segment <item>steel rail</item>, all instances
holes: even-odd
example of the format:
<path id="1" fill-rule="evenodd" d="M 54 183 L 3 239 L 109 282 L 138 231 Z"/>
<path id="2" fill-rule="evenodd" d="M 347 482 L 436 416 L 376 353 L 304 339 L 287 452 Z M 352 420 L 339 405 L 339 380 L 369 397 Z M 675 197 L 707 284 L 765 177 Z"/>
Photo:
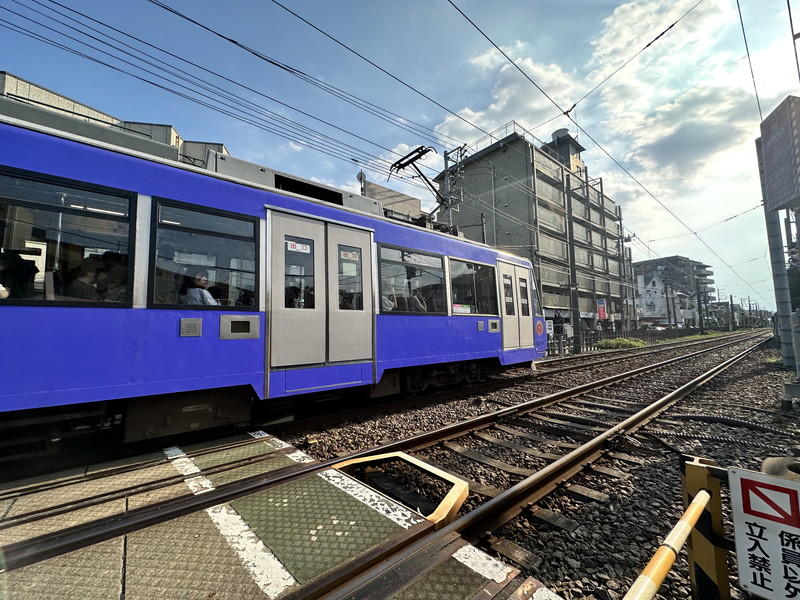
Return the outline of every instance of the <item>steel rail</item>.
<path id="1" fill-rule="evenodd" d="M 539 471 L 441 529 L 401 550 L 390 559 L 356 577 L 339 588 L 321 597 L 325 600 L 356 600 L 368 598 L 380 587 L 380 581 L 406 561 L 419 560 L 419 556 L 434 548 L 443 537 L 457 534 L 474 541 L 503 524 L 549 493 L 574 474 L 581 471 L 585 466 L 610 449 L 615 439 L 635 431 L 667 409 L 671 404 L 684 397 L 752 352 L 769 340 L 764 340 L 723 362 L 675 390 Z"/>
<path id="2" fill-rule="evenodd" d="M 703 340 L 681 345 L 673 345 L 669 348 L 659 347 L 656 348 L 650 347 L 646 350 L 639 348 L 640 352 L 630 353 L 623 356 L 612 356 L 608 358 L 614 351 L 607 353 L 593 354 L 591 360 L 574 365 L 568 364 L 566 366 L 551 368 L 547 368 L 546 364 L 538 363 L 544 369 L 538 370 L 531 376 L 535 378 L 571 371 L 576 368 L 582 368 L 608 364 L 648 356 L 670 350 L 676 350 L 709 343 L 710 340 Z M 738 335 L 735 340 L 730 341 L 729 343 L 738 343 L 759 337 L 764 334 L 752 334 L 748 335 Z M 590 358 L 586 355 L 578 355 L 573 359 L 578 362 L 577 356 L 582 356 L 585 358 Z M 567 362 L 572 359 L 563 359 Z"/>
<path id="3" fill-rule="evenodd" d="M 429 432 L 424 432 L 399 440 L 318 463 L 309 463 L 285 468 L 222 485 L 201 495 L 168 500 L 113 516 L 99 519 L 10 544 L 0 548 L 0 556 L 3 560 L 0 573 L 9 571 L 91 545 L 221 504 L 320 472 L 342 461 L 391 452 L 418 449 L 490 424 L 500 418 L 521 413 L 556 402 L 564 398 L 601 388 L 620 381 L 741 342 L 737 340 L 636 369 L 488 413 Z M 506 491 L 492 501 L 506 496 Z M 543 471 L 552 469 L 556 462 Z"/>
<path id="4" fill-rule="evenodd" d="M 638 356 L 637 352 L 642 352 L 642 355 L 646 355 L 648 350 L 656 348 L 660 350 L 668 350 L 686 348 L 702 344 L 712 343 L 721 340 L 721 338 L 743 340 L 758 334 L 750 331 L 719 335 L 703 339 L 693 339 L 688 342 L 685 338 L 678 341 L 671 341 L 667 343 L 659 343 L 633 348 L 626 348 L 603 350 L 597 350 L 584 354 L 558 355 L 541 359 L 535 362 L 538 366 L 546 367 L 550 364 L 577 362 L 582 358 L 587 358 L 596 355 L 603 356 L 603 357 L 626 353 L 632 356 Z"/>
<path id="5" fill-rule="evenodd" d="M 99 505 L 112 501 L 162 489 L 184 483 L 186 476 L 173 469 L 175 474 L 132 485 L 111 490 L 76 500 L 47 506 L 31 511 L 9 517 L 0 518 L 0 531 L 28 523 L 49 518 L 77 510 Z M 282 448 L 261 454 L 238 459 L 206 467 L 203 471 L 203 475 L 216 475 L 234 470 L 246 466 L 278 459 L 284 457 L 295 449 L 289 448 Z M 194 495 L 187 489 L 186 498 Z M 260 442 L 266 441 L 260 438 Z M 221 451 L 226 448 L 221 447 Z"/>
<path id="6" fill-rule="evenodd" d="M 546 376 L 578 368 L 589 367 L 601 364 L 605 365 L 631 358 L 644 357 L 662 352 L 722 341 L 720 337 L 688 343 L 661 345 L 657 347 L 638 348 L 638 353 L 623 357 L 613 357 L 618 352 L 630 352 L 630 348 L 600 353 L 601 358 L 592 362 L 584 362 L 578 365 L 572 365 L 565 368 L 560 367 L 541 371 L 534 371 L 521 375 L 493 379 L 485 382 L 471 385 L 467 388 L 445 390 L 413 398 L 374 405 L 367 415 L 380 414 L 409 406 L 429 405 L 463 396 L 467 394 L 473 395 L 487 393 L 530 382 L 547 383 L 541 380 Z M 286 433 L 299 433 L 304 427 L 323 428 L 328 424 L 331 414 L 279 425 L 269 429 L 277 434 Z M 364 409 L 358 409 L 335 415 L 336 419 L 344 419 L 364 416 Z M 763 334 L 759 333 L 724 337 L 729 343 L 737 343 Z M 556 363 L 586 360 L 589 355 L 584 355 L 545 361 Z"/>
<path id="7" fill-rule="evenodd" d="M 135 471 L 150 468 L 169 463 L 170 459 L 165 456 L 157 458 L 142 460 L 134 463 L 106 468 L 90 472 L 63 478 L 55 481 L 35 483 L 10 490 L 0 491 L 0 501 L 7 500 L 13 500 L 28 495 L 70 486 L 76 484 L 84 483 Z M 190 451 L 185 453 L 188 458 L 194 458 L 213 453 L 244 447 L 264 442 L 260 437 L 249 439 L 239 440 L 211 448 L 203 448 Z"/>

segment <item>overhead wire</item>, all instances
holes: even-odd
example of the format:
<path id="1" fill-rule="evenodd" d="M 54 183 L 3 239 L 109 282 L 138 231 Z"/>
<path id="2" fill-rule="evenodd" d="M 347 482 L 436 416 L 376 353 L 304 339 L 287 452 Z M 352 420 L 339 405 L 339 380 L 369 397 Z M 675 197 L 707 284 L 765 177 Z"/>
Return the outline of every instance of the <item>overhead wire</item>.
<path id="1" fill-rule="evenodd" d="M 700 0 L 689 9 L 637 52 L 629 58 L 590 90 L 584 94 L 581 98 L 574 103 L 573 108 L 579 104 L 623 69 L 651 46 L 664 36 L 676 25 L 693 11 L 706 0 Z"/>
<path id="2" fill-rule="evenodd" d="M 223 34 L 193 18 L 180 12 L 159 0 L 147 0 L 147 1 L 244 50 L 273 66 L 280 68 L 325 91 L 339 98 L 352 103 L 354 98 L 342 90 L 312 77 L 296 69 L 267 56 L 262 53 Z M 368 59 L 347 45 L 334 38 L 310 22 L 279 3 L 274 3 L 280 7 L 341 46 L 376 68 L 385 73 L 405 86 L 438 106 L 452 115 L 457 117 L 474 128 L 491 137 L 492 133 L 486 131 L 455 112 L 437 102 Z M 365 102 L 361 99 L 356 99 L 354 106 L 362 107 Z M 410 119 L 391 113 L 395 118 L 414 123 Z M 455 141 L 461 146 L 465 143 L 449 136 L 443 136 Z M 526 186 L 529 192 L 533 193 L 532 187 Z M 430 130 L 436 135 L 441 136 L 441 133 Z M 437 138 L 436 144 L 441 143 Z M 484 161 L 489 162 L 485 157 Z M 520 183 L 516 185 L 526 185 Z"/>
<path id="3" fill-rule="evenodd" d="M 161 52 L 181 62 L 204 72 L 277 104 L 292 111 L 377 147 L 388 152 L 393 151 L 369 139 L 354 133 L 278 99 L 252 87 L 243 84 L 174 53 L 150 43 L 142 39 L 103 22 L 54 0 L 47 0 L 51 3 L 104 27 L 157 51 Z M 212 86 L 221 93 L 227 94 L 226 90 L 218 86 Z M 142 51 L 122 42 L 121 43 L 133 50 Z M 267 111 L 272 115 L 285 119 L 272 111 Z M 37 4 L 42 5 L 39 0 L 28 0 Z M 93 28 L 83 25 L 96 32 L 101 33 L 98 29 Z M 178 69 L 181 73 L 190 74 L 182 69 Z M 74 21 L 71 17 L 64 16 Z M 151 58 L 156 58 L 148 54 Z"/>
<path id="4" fill-rule="evenodd" d="M 406 82 L 395 76 L 346 44 L 335 38 L 303 17 L 274 0 L 275 4 L 296 18 L 369 64 L 424 98 L 430 101 L 450 114 L 456 117 L 494 140 L 494 132 L 489 132 L 433 99 Z M 212 34 L 237 46 L 275 66 L 286 69 L 288 66 L 264 55 L 260 52 L 233 39 L 209 27 L 171 7 L 160 0 L 146 0 L 149 2 L 203 29 Z M 528 193 L 533 194 L 533 189 L 522 181 L 514 184 L 525 189 Z M 334 87 L 335 92 L 330 92 L 339 97 L 346 93 Z M 319 85 L 318 80 L 303 78 L 314 85 Z M 491 166 L 491 161 L 483 157 L 479 158 Z M 512 151 L 525 155 L 518 149 L 512 148 Z M 323 84 L 323 89 L 329 90 L 329 84 Z M 288 68 L 294 74 L 299 72 L 295 69 Z M 465 145 L 461 140 L 456 140 L 459 145 Z M 441 135 L 440 132 L 433 132 L 437 135 Z M 501 168 L 497 171 L 504 172 Z"/>
<path id="5" fill-rule="evenodd" d="M 271 1 L 326 37 L 360 58 L 416 93 L 433 102 L 438 106 L 493 139 L 493 134 L 488 132 L 424 94 L 409 84 L 390 73 L 346 44 L 340 41 L 295 12 L 289 9 L 276 0 Z M 534 81 L 529 77 L 476 25 L 450 0 L 447 1 L 468 20 L 486 39 L 546 97 L 566 116 L 594 142 L 597 146 L 601 150 L 651 196 L 681 223 L 691 231 L 692 230 L 664 205 L 627 170 L 617 161 L 584 130 L 576 122 L 569 114 L 575 107 L 574 105 L 569 111 L 563 111 L 555 101 Z M 701 242 L 724 263 L 723 259 L 698 236 Z M 678 19 L 677 23 L 704 0 L 700 0 L 694 7 Z M 161 2 L 158 0 L 147 0 L 153 2 Z M 534 191 L 530 188 L 530 194 Z M 668 26 L 667 31 L 672 28 Z"/>
<path id="6" fill-rule="evenodd" d="M 749 66 L 752 81 L 757 105 L 760 118 L 760 122 L 764 120 L 755 78 L 749 47 L 745 30 L 745 27 L 739 0 L 736 0 L 737 7 L 740 23 Z"/>
<path id="7" fill-rule="evenodd" d="M 566 117 L 585 135 L 593 142 L 598 149 L 616 165 L 650 197 L 654 200 L 671 216 L 690 232 L 718 259 L 725 265 L 730 266 L 727 261 L 723 258 L 704 240 L 695 232 L 673 211 L 665 204 L 623 165 L 614 157 L 592 136 L 571 117 L 569 113 L 573 109 L 565 110 L 544 90 L 498 45 L 471 19 L 451 0 L 446 1 L 474 27 L 506 60 L 512 66 L 556 107 Z M 740 278 L 743 283 L 747 284 L 743 277 L 733 269 L 730 270 Z M 762 295 L 754 288 L 750 288 L 756 293 Z"/>
<path id="8" fill-rule="evenodd" d="M 230 37 L 171 7 L 160 0 L 146 0 L 152 4 L 232 44 L 249 53 L 259 59 L 341 99 L 399 127 L 438 142 L 438 138 L 429 138 L 428 128 L 409 119 L 398 115 L 319 79 L 305 73 L 301 70 L 268 56 L 257 50 Z"/>
<path id="9" fill-rule="evenodd" d="M 448 110 L 449 113 L 454 115 L 468 123 L 472 126 L 481 131 L 483 131 L 488 135 L 492 135 L 490 134 L 479 127 L 476 126 L 465 119 L 462 116 L 458 115 L 452 111 L 450 111 L 444 107 L 434 100 L 426 96 L 425 96 L 427 99 L 433 102 L 446 110 Z M 409 87 L 418 93 L 420 93 L 419 91 L 413 88 L 413 86 L 408 86 L 408 84 L 406 84 L 383 69 L 382 69 L 367 59 L 361 55 L 359 53 L 359 55 L 362 59 L 366 60 L 372 64 L 377 68 L 381 69 L 383 72 L 387 73 L 387 75 L 391 76 L 399 81 L 408 87 Z M 163 4 L 163 3 L 156 0 L 147 0 L 154 4 L 161 6 L 172 12 L 177 12 L 172 9 Z M 206 27 L 194 21 L 191 22 L 195 22 L 198 25 L 207 29 L 216 35 L 221 35 Z M 241 44 L 237 44 L 239 43 L 234 41 L 236 40 L 232 40 L 229 38 L 224 37 L 226 36 L 220 36 L 230 41 L 231 41 L 236 44 L 241 46 Z M 286 68 L 286 65 L 282 65 L 281 63 L 275 62 L 276 66 L 278 66 L 281 68 Z M 322 33 L 326 35 L 328 34 L 326 34 L 314 26 L 303 19 L 304 21 Z M 287 10 L 288 12 L 288 9 L 279 3 L 277 2 L 274 3 L 276 4 L 285 10 Z M 342 44 L 343 46 L 347 48 L 352 52 L 354 52 L 354 51 L 345 45 Z M 295 14 L 295 16 L 302 19 L 302 17 L 300 17 L 291 11 L 289 11 L 290 13 Z M 184 18 L 188 18 L 179 13 L 175 13 Z M 268 57 L 264 57 L 259 53 L 258 55 L 261 57 L 265 58 L 269 61 Z M 441 135 L 441 132 L 436 132 L 435 131 L 436 135 Z M 53 3 L 57 4 L 62 7 L 64 6 L 56 2 Z M 558 105 L 556 104 L 548 97 L 557 107 Z M 246 47 L 247 50 L 252 52 L 252 49 L 247 49 Z M 528 190 L 533 191 L 528 187 L 526 186 Z M 591 136 L 588 136 L 588 133 L 587 135 L 591 140 Z M 336 41 L 341 44 L 342 43 L 337 41 L 337 40 L 333 40 Z M 149 81 L 147 82 L 152 84 L 152 82 Z M 541 88 L 538 89 L 543 92 L 541 89 Z M 50 0 L 51 2 L 54 0 Z M 332 125 L 328 123 L 328 125 Z M 366 140 L 364 141 L 368 141 L 370 140 Z M 203 104 L 206 105 L 207 107 L 207 104 Z M 327 36 L 330 37 L 332 36 Z M 192 64 L 194 63 L 189 63 Z M 140 68 L 142 67 L 137 67 Z M 141 79 L 143 78 L 138 78 Z M 346 132 L 349 133 L 351 132 Z M 455 138 L 450 138 L 453 139 Z M 341 158 L 343 157 L 338 157 Z M 191 20 L 190 18 L 189 20 Z M 331 39 L 333 39 L 332 37 Z M 71 49 L 70 51 L 72 51 Z M 358 54 L 357 52 L 356 54 Z M 196 64 L 195 66 L 197 66 Z M 201 66 L 200 68 L 202 68 Z M 162 85 L 161 87 L 163 87 Z M 535 83 L 534 84 L 535 86 Z M 591 94 L 591 91 L 590 92 Z M 598 146 L 599 148 L 599 145 Z M 613 160 L 613 157 L 612 158 Z"/>
<path id="10" fill-rule="evenodd" d="M 257 125 L 251 118 L 261 118 L 252 112 L 260 112 L 261 108 L 245 102 L 240 98 L 231 95 L 221 88 L 200 84 L 199 79 L 187 77 L 166 69 L 164 71 L 186 83 L 179 83 L 151 70 L 136 64 L 130 60 L 117 56 L 55 29 L 10 10 L 5 9 L 42 27 L 130 66 L 164 80 L 185 90 L 190 91 L 204 98 L 203 105 L 209 107 L 216 103 L 222 106 L 228 115 L 232 117 L 231 110 L 244 110 L 242 120 L 253 125 Z M 266 116 L 274 121 L 266 130 L 304 145 L 316 145 L 327 150 L 329 155 L 335 155 L 338 151 L 340 158 L 344 154 L 339 147 L 341 143 L 308 128 L 294 123 L 269 110 Z M 68 28 L 119 51 L 108 41 L 80 31 L 49 15 L 42 15 Z M 158 65 L 126 50 L 121 50 L 125 55 L 155 68 L 163 68 Z M 348 150 L 347 155 L 354 154 L 365 162 L 372 159 L 354 147 L 344 145 Z M 311 136 L 311 140 L 298 139 L 299 135 L 294 135 L 293 127 L 305 134 Z M 219 101 L 218 96 L 191 89 L 194 87 L 222 96 L 227 102 Z M 43 13 L 27 7 L 38 14 Z"/>
<path id="11" fill-rule="evenodd" d="M 754 210 L 761 209 L 763 205 L 758 205 L 756 206 L 736 214 L 706 227 L 696 230 L 695 232 L 662 238 L 650 239 L 649 242 L 655 242 L 669 240 L 687 236 L 696 233 L 703 232 L 723 224 L 746 214 Z"/>
<path id="12" fill-rule="evenodd" d="M 205 80 L 177 75 L 168 69 L 114 46 L 106 39 L 100 39 L 30 7 L 24 7 L 70 29 L 143 62 L 179 78 L 186 83 L 193 83 L 201 89 L 221 95 L 227 102 L 223 102 L 216 97 L 196 90 L 191 92 L 200 95 L 201 99 L 136 74 L 58 42 L 50 36 L 43 36 L 18 24 L 3 19 L 2 24 L 6 28 L 102 65 L 221 113 L 232 117 L 304 146 L 310 147 L 335 158 L 355 162 L 365 168 L 385 175 L 389 173 L 390 162 L 296 123 L 234 95 L 212 84 L 210 89 Z M 17 17 L 123 63 L 189 91 L 190 86 L 179 83 L 119 56 L 110 53 L 8 8 L 0 7 Z M 253 121 L 265 116 L 259 112 L 267 111 L 266 117 L 276 119 L 277 123 L 269 124 Z M 303 140 L 303 134 L 311 137 Z M 86 27 L 98 33 L 95 28 Z"/>

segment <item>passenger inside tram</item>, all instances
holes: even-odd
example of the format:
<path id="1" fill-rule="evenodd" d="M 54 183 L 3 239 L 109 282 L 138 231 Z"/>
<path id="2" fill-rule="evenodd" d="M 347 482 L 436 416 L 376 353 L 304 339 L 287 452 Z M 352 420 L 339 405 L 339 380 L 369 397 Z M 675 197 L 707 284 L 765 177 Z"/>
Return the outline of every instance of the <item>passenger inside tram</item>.
<path id="1" fill-rule="evenodd" d="M 87 257 L 81 262 L 76 275 L 70 284 L 67 291 L 67 295 L 73 298 L 98 302 L 103 300 L 97 288 L 99 273 L 103 271 L 105 266 L 101 260 L 93 257 Z"/>
<path id="2" fill-rule="evenodd" d="M 192 305 L 219 305 L 219 303 L 209 292 L 206 288 L 209 282 L 208 271 L 204 269 L 196 267 L 188 267 L 185 275 L 184 283 L 179 293 L 179 298 L 183 304 Z"/>

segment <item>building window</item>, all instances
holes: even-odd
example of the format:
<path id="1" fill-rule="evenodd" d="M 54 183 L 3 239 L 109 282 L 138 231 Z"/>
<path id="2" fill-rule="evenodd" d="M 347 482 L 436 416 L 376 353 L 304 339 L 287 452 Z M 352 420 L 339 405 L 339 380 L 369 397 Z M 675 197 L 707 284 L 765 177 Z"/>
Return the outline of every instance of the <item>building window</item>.
<path id="1" fill-rule="evenodd" d="M 103 189 L 3 174 L 0 178 L 0 283 L 9 294 L 0 303 L 92 303 L 105 306 L 129 304 L 131 300 L 129 267 L 131 194 Z"/>
<path id="2" fill-rule="evenodd" d="M 256 308 L 256 220 L 236 217 L 163 203 L 157 205 L 157 218 L 155 242 L 155 256 L 152 267 L 151 300 L 154 305 L 177 306 Z"/>

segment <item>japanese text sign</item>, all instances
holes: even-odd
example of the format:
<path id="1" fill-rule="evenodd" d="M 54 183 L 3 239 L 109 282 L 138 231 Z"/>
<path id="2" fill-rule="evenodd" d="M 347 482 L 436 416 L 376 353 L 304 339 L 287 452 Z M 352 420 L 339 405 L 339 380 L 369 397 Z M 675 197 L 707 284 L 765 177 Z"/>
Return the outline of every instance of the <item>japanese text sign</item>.
<path id="1" fill-rule="evenodd" d="M 800 482 L 742 469 L 730 468 L 729 476 L 739 577 L 742 588 L 754 595 L 769 599 L 800 599 Z"/>

